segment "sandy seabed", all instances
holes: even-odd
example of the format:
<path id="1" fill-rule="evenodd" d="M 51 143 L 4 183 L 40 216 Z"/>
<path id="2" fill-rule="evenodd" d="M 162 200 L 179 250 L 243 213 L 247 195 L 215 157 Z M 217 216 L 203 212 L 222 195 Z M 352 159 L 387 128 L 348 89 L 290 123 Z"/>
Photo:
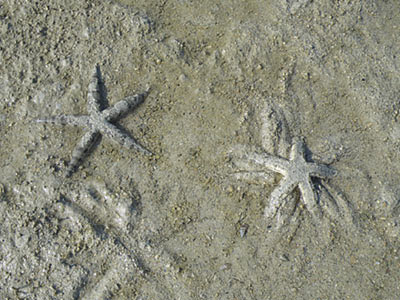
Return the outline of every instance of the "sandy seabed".
<path id="1" fill-rule="evenodd" d="M 190 1 L 129 0 L 113 1 L 42 1 L 4 0 L 0 7 L 0 299 L 374 299 L 398 299 L 400 292 L 400 175 L 400 34 L 400 1 L 262 0 Z M 116 124 L 155 155 L 147 156 L 102 137 L 70 178 L 64 176 L 73 151 L 86 128 L 39 123 L 37 119 L 50 116 L 87 114 L 88 87 L 95 64 L 101 68 L 109 105 L 150 88 L 150 93 L 143 103 Z M 300 137 L 305 143 L 305 160 L 329 166 L 337 174 L 329 178 L 310 178 L 320 216 L 314 217 L 298 186 L 282 198 L 277 213 L 267 218 L 263 214 L 273 194 L 286 178 L 261 164 L 245 160 L 255 154 L 289 159 L 291 146 Z"/>

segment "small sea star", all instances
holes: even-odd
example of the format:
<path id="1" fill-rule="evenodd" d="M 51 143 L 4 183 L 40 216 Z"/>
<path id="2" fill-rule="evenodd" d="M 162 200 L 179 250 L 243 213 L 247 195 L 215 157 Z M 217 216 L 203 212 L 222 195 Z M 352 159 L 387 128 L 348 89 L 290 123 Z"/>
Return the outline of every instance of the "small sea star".
<path id="1" fill-rule="evenodd" d="M 282 158 L 273 156 L 266 154 L 260 154 L 254 153 L 248 156 L 249 160 L 258 165 L 260 165 L 283 175 L 283 178 L 276 189 L 274 189 L 270 196 L 269 206 L 265 207 L 264 216 L 273 218 L 282 204 L 282 200 L 292 192 L 294 188 L 298 187 L 301 193 L 304 202 L 307 208 L 311 213 L 315 217 L 319 215 L 319 209 L 317 200 L 314 194 L 313 185 L 311 181 L 311 177 L 326 178 L 334 176 L 337 173 L 326 165 L 306 161 L 305 156 L 305 148 L 304 143 L 300 138 L 294 142 L 292 146 L 289 160 Z"/>
<path id="2" fill-rule="evenodd" d="M 81 162 L 88 154 L 91 149 L 102 135 L 106 136 L 123 146 L 130 149 L 134 149 L 148 155 L 153 154 L 134 141 L 135 140 L 113 124 L 115 122 L 122 117 L 129 111 L 144 101 L 149 91 L 146 91 L 145 93 L 127 97 L 116 103 L 113 107 L 109 107 L 103 110 L 101 108 L 101 104 L 105 102 L 104 96 L 102 92 L 102 81 L 99 66 L 96 66 L 93 73 L 88 89 L 88 101 L 87 105 L 88 115 L 61 115 L 37 120 L 37 122 L 49 123 L 65 125 L 71 125 L 83 127 L 88 130 L 78 143 L 73 151 L 71 161 L 69 164 L 66 175 L 68 178 Z"/>

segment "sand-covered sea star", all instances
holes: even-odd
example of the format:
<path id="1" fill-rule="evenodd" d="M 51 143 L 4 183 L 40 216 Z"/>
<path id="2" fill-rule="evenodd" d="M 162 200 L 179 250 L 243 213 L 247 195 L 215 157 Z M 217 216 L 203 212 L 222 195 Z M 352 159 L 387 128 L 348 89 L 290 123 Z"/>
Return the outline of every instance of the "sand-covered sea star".
<path id="1" fill-rule="evenodd" d="M 103 84 L 99 66 L 96 66 L 93 73 L 88 89 L 87 104 L 88 115 L 61 115 L 37 120 L 37 122 L 58 124 L 63 125 L 70 125 L 83 127 L 87 130 L 73 151 L 71 160 L 67 170 L 66 177 L 70 176 L 81 162 L 88 154 L 99 138 L 103 135 L 127 148 L 137 150 L 144 154 L 151 155 L 151 153 L 136 142 L 133 138 L 113 124 L 125 115 L 132 109 L 142 103 L 148 94 L 148 90 L 144 93 L 132 96 L 129 96 L 118 102 L 113 106 L 102 110 L 102 103 L 106 102 L 102 87 Z"/>
<path id="2" fill-rule="evenodd" d="M 245 158 L 255 164 L 266 168 L 283 175 L 283 177 L 278 185 L 273 191 L 270 196 L 270 203 L 265 207 L 264 215 L 269 218 L 275 216 L 286 196 L 287 196 L 297 187 L 299 188 L 303 201 L 308 209 L 314 217 L 318 217 L 319 213 L 318 201 L 314 193 L 313 184 L 311 181 L 311 177 L 326 178 L 334 176 L 336 172 L 332 169 L 325 165 L 306 161 L 305 156 L 305 149 L 304 142 L 300 139 L 296 139 L 291 148 L 290 159 L 287 159 L 270 155 L 265 153 L 263 154 L 252 153 Z"/>

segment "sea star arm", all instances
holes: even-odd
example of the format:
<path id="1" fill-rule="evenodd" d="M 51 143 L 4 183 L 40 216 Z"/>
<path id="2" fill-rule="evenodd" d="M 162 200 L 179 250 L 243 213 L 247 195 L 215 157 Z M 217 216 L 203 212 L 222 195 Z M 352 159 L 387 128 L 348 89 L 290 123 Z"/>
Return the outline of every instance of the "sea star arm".
<path id="1" fill-rule="evenodd" d="M 102 83 L 100 69 L 98 65 L 96 65 L 89 84 L 88 89 L 88 94 L 87 98 L 88 98 L 87 108 L 90 115 L 96 114 L 100 114 L 99 113 L 101 109 L 101 87 Z"/>
<path id="2" fill-rule="evenodd" d="M 303 157 L 304 155 L 304 150 L 305 152 L 304 146 L 304 142 L 299 138 L 295 138 L 290 152 L 290 159 L 293 160 L 297 157 Z"/>
<path id="3" fill-rule="evenodd" d="M 236 179 L 246 181 L 252 183 L 257 182 L 261 182 L 273 184 L 274 177 L 273 172 L 268 173 L 264 171 L 238 171 L 231 174 L 236 178 Z"/>
<path id="4" fill-rule="evenodd" d="M 132 138 L 118 128 L 114 125 L 110 123 L 107 122 L 107 123 L 101 125 L 101 131 L 104 135 L 117 142 L 121 145 L 129 149 L 135 149 L 143 153 L 148 155 L 152 155 L 152 153 L 140 145 Z"/>
<path id="5" fill-rule="evenodd" d="M 268 218 L 274 217 L 276 213 L 279 208 L 282 204 L 282 199 L 284 199 L 295 187 L 297 183 L 296 181 L 291 180 L 288 178 L 284 178 L 280 183 L 278 187 L 273 190 L 270 196 L 270 198 L 269 205 L 265 208 L 264 212 L 264 216 Z"/>
<path id="6" fill-rule="evenodd" d="M 143 102 L 147 95 L 147 90 L 145 93 L 132 96 L 129 96 L 118 102 L 112 107 L 105 109 L 102 113 L 104 117 L 107 121 L 111 122 L 115 121 L 123 116 L 129 112 L 129 111 L 137 106 Z"/>
<path id="7" fill-rule="evenodd" d="M 96 130 L 92 130 L 88 132 L 81 138 L 81 139 L 73 151 L 71 161 L 68 167 L 66 176 L 69 177 L 74 172 L 76 168 L 87 155 L 100 136 L 100 133 Z"/>
<path id="8" fill-rule="evenodd" d="M 44 118 L 36 120 L 36 122 L 41 123 L 49 123 L 61 125 L 87 126 L 89 122 L 89 118 L 88 116 L 84 116 L 64 115 L 60 115 L 58 116 Z"/>
<path id="9" fill-rule="evenodd" d="M 265 154 L 251 153 L 253 154 L 249 154 L 246 158 L 248 161 L 260 166 L 265 167 L 275 172 L 282 173 L 280 174 L 286 175 L 286 173 L 290 165 L 289 161 L 285 159 Z"/>
<path id="10" fill-rule="evenodd" d="M 320 212 L 320 209 L 316 200 L 313 188 L 310 179 L 303 181 L 299 183 L 299 188 L 304 202 L 307 208 L 315 218 L 319 216 Z"/>

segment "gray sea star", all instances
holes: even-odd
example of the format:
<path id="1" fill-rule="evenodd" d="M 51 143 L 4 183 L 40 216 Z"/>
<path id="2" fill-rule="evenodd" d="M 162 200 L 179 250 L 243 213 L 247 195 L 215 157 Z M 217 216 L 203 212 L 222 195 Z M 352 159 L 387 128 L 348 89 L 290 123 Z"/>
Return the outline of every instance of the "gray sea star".
<path id="1" fill-rule="evenodd" d="M 78 143 L 73 151 L 71 160 L 67 170 L 66 176 L 69 177 L 85 157 L 86 157 L 93 146 L 102 135 L 108 137 L 126 148 L 137 150 L 151 156 L 151 152 L 139 145 L 135 140 L 113 124 L 115 122 L 126 114 L 132 109 L 142 103 L 148 94 L 148 89 L 145 93 L 127 97 L 116 103 L 113 107 L 109 107 L 103 110 L 101 108 L 101 104 L 105 102 L 104 96 L 102 92 L 102 81 L 99 66 L 96 66 L 93 73 L 88 89 L 88 101 L 87 105 L 88 115 L 61 115 L 37 120 L 37 122 L 50 123 L 64 125 L 71 125 L 84 127 L 87 131 Z"/>
<path id="2" fill-rule="evenodd" d="M 327 178 L 334 176 L 337 173 L 332 169 L 325 165 L 306 161 L 305 156 L 305 148 L 304 143 L 301 139 L 297 139 L 292 146 L 289 160 L 283 158 L 272 156 L 268 154 L 260 154 L 254 153 L 249 155 L 247 159 L 258 165 L 265 167 L 275 172 L 282 174 L 283 176 L 277 188 L 274 189 L 270 196 L 270 200 L 269 205 L 265 207 L 264 215 L 267 217 L 274 217 L 282 204 L 283 199 L 291 193 L 295 187 L 298 187 L 300 191 L 304 202 L 307 208 L 311 213 L 315 217 L 319 215 L 319 211 L 318 202 L 314 194 L 313 185 L 310 177 Z"/>

